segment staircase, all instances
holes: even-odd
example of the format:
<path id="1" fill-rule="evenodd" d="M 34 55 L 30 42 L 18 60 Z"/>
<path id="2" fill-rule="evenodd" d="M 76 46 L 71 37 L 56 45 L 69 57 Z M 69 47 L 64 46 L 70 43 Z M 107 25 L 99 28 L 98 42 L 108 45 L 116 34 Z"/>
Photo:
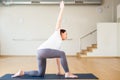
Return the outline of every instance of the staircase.
<path id="1" fill-rule="evenodd" d="M 81 50 L 81 52 L 78 52 L 77 55 L 78 58 L 83 57 L 87 57 L 87 55 L 89 52 L 93 52 L 93 50 L 97 48 L 97 44 L 91 44 L 93 45 L 89 46 L 85 49 Z"/>

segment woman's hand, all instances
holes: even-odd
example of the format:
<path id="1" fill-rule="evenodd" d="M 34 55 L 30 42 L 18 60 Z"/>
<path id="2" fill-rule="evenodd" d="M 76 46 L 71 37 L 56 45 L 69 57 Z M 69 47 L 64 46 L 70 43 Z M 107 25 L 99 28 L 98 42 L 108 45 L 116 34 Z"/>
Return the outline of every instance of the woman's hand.
<path id="1" fill-rule="evenodd" d="M 64 1 L 61 1 L 60 6 L 61 9 L 65 8 L 64 7 Z"/>

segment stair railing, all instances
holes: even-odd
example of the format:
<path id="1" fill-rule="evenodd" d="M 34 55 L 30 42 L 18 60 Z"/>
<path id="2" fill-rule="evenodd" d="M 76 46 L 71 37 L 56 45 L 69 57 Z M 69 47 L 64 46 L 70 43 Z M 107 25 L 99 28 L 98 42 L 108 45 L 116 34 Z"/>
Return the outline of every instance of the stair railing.
<path id="1" fill-rule="evenodd" d="M 97 44 L 97 29 L 94 30 L 86 34 L 80 38 L 80 50 L 84 49 L 91 45 L 92 44 Z"/>

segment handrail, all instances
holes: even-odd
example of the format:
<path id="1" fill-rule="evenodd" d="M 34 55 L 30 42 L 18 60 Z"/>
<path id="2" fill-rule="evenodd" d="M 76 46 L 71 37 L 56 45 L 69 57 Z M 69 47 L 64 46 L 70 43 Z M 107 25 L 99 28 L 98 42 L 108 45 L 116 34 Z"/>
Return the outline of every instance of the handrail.
<path id="1" fill-rule="evenodd" d="M 81 37 L 80 39 L 84 38 L 93 33 L 97 31 L 97 29 L 94 30 Z"/>

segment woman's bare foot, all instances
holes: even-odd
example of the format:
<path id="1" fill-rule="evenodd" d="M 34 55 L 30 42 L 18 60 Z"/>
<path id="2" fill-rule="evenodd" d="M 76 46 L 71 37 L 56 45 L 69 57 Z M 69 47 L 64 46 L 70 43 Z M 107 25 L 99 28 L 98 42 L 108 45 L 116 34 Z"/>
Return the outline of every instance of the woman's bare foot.
<path id="1" fill-rule="evenodd" d="M 23 76 L 24 75 L 24 71 L 20 70 L 17 72 L 17 73 L 11 76 L 11 77 L 15 78 L 13 77 Z"/>
<path id="2" fill-rule="evenodd" d="M 73 74 L 69 72 L 67 73 L 65 73 L 65 78 L 78 78 L 78 76 Z"/>

